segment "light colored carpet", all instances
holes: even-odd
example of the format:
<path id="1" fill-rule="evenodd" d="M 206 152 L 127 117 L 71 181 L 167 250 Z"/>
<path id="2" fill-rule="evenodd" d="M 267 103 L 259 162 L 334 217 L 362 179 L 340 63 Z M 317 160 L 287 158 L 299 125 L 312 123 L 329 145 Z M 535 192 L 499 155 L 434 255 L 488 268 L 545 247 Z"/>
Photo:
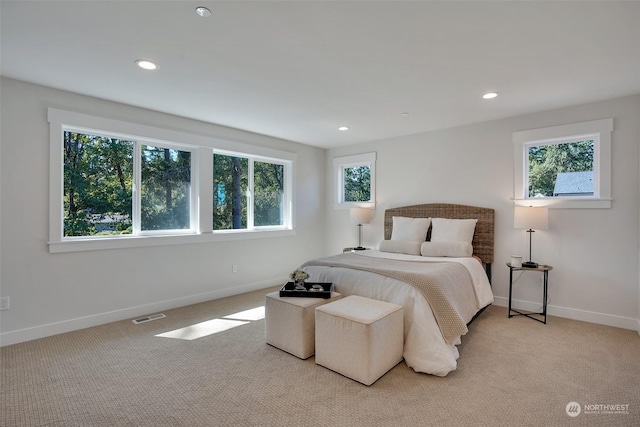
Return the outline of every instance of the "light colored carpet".
<path id="1" fill-rule="evenodd" d="M 264 320 L 251 320 L 241 326 L 191 341 L 156 337 L 155 335 L 263 305 L 268 289 L 164 312 L 167 318 L 138 325 L 124 321 L 1 348 L 0 426 L 451 426 L 576 426 L 581 425 L 640 426 L 640 338 L 636 332 L 553 317 L 545 325 L 526 318 L 507 319 L 505 308 L 489 307 L 471 326 L 460 347 L 459 368 L 444 378 L 415 373 L 402 362 L 369 388 L 315 364 L 313 357 L 303 361 L 264 343 Z M 582 413 L 574 418 L 567 416 L 566 405 L 574 400 L 581 405 Z M 627 413 L 606 413 L 604 405 L 623 405 Z"/>

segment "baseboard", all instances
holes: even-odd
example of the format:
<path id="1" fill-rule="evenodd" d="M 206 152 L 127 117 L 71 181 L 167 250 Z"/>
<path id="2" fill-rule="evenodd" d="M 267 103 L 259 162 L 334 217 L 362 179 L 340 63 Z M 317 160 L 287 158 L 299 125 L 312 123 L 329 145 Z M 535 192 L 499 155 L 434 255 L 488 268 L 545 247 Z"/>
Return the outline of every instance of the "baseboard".
<path id="1" fill-rule="evenodd" d="M 637 331 L 640 335 L 640 319 L 626 317 L 571 308 L 548 304 L 547 309 L 547 314 L 551 316 L 555 316 L 604 325 Z M 512 306 L 518 309 L 529 311 L 541 311 L 541 303 L 513 299 Z M 508 298 L 494 296 L 494 305 L 508 307 Z"/>
<path id="2" fill-rule="evenodd" d="M 78 318 L 2 333 L 0 333 L 0 347 L 82 329 L 116 321 L 124 320 L 158 312 L 231 296 L 275 286 L 284 282 L 284 278 L 277 279 L 217 290 L 139 306 Z"/>

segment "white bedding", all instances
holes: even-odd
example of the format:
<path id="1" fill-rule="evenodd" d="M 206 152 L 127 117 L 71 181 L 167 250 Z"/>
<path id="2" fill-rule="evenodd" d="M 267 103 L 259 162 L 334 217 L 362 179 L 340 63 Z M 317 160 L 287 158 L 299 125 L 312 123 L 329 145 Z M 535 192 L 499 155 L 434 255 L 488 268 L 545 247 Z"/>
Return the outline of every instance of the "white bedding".
<path id="1" fill-rule="evenodd" d="M 450 345 L 445 342 L 428 303 L 419 291 L 407 283 L 371 272 L 333 267 L 307 266 L 304 268 L 310 275 L 309 281 L 330 282 L 334 283 L 336 291 L 344 296 L 357 295 L 390 302 L 402 305 L 404 309 L 404 357 L 406 364 L 416 371 L 443 376 L 456 368 L 459 355 L 456 345 L 460 343 L 460 337 L 455 341 L 455 345 Z M 485 272 L 480 262 L 474 258 L 452 258 L 426 257 L 382 252 L 374 250 L 356 252 L 362 256 L 387 258 L 420 262 L 457 262 L 465 266 L 470 273 L 475 290 L 479 309 L 493 302 L 493 295 Z"/>

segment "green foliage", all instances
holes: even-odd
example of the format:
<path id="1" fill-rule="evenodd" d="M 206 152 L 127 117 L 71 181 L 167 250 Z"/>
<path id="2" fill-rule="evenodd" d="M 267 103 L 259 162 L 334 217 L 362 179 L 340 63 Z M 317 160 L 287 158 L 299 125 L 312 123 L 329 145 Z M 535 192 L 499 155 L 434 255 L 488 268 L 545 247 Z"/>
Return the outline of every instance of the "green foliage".
<path id="1" fill-rule="evenodd" d="M 213 166 L 214 170 L 213 201 L 214 207 L 213 214 L 213 230 L 238 229 L 243 229 L 247 228 L 247 201 L 246 194 L 248 186 L 248 159 L 218 154 L 214 154 Z"/>
<path id="2" fill-rule="evenodd" d="M 284 166 L 279 164 L 256 162 L 254 164 L 254 226 L 260 226 L 281 225 L 283 222 L 282 213 L 283 209 L 284 181 Z"/>
<path id="3" fill-rule="evenodd" d="M 129 141 L 73 132 L 64 132 L 64 236 L 88 236 L 113 231 L 119 233 L 131 233 L 131 188 L 133 172 L 133 142 Z"/>
<path id="4" fill-rule="evenodd" d="M 141 191 L 141 230 L 165 230 L 188 229 L 190 225 L 191 156 L 189 152 L 144 145 L 142 148 L 141 167 L 142 186 Z"/>
<path id="5" fill-rule="evenodd" d="M 371 171 L 370 166 L 356 166 L 358 167 L 344 168 L 344 202 L 363 202 L 371 200 Z"/>
<path id="6" fill-rule="evenodd" d="M 529 163 L 529 197 L 535 197 L 541 195 L 547 197 L 552 197 L 555 184 L 558 173 L 569 172 L 576 172 L 589 171 L 593 170 L 593 140 L 586 140 L 577 142 L 558 144 L 552 144 L 530 147 L 528 151 Z"/>
<path id="7" fill-rule="evenodd" d="M 213 198 L 214 208 L 213 212 L 214 230 L 233 229 L 242 229 L 247 228 L 248 219 L 247 196 L 249 177 L 249 160 L 245 158 L 214 154 L 214 175 Z M 282 215 L 284 188 L 284 166 L 279 164 L 257 161 L 253 161 L 254 202 L 253 216 L 254 226 L 282 225 L 283 221 Z"/>

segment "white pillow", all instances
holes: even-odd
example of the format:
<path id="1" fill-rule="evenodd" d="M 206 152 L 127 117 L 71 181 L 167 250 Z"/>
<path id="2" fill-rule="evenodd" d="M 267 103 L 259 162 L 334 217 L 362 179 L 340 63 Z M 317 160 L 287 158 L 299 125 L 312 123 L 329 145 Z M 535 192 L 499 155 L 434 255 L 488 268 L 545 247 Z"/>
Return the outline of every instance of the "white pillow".
<path id="1" fill-rule="evenodd" d="M 421 242 L 417 241 L 410 241 L 388 240 L 384 240 L 380 243 L 379 250 L 382 252 L 400 253 L 404 254 L 415 255 L 421 255 Z"/>
<path id="2" fill-rule="evenodd" d="M 398 217 L 392 216 L 393 224 L 391 240 L 406 241 L 412 241 L 425 242 L 428 229 L 431 222 L 430 218 L 418 218 Z"/>
<path id="3" fill-rule="evenodd" d="M 465 242 L 472 243 L 474 233 L 477 219 L 455 219 L 433 218 L 432 223 L 431 242 Z"/>
<path id="4" fill-rule="evenodd" d="M 470 257 L 473 253 L 473 248 L 471 244 L 467 242 L 433 242 L 431 241 L 422 243 L 420 250 L 422 256 L 441 257 Z"/>

